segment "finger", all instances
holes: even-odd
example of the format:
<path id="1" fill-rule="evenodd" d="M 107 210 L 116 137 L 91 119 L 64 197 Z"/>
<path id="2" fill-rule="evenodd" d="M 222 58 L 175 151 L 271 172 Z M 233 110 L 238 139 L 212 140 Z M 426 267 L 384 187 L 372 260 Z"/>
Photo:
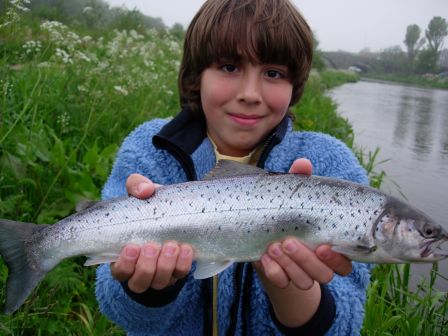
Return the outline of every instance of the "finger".
<path id="1" fill-rule="evenodd" d="M 323 262 L 336 273 L 340 275 L 345 276 L 352 272 L 352 264 L 350 260 L 341 254 L 334 252 L 329 245 L 322 245 L 316 248 L 316 254 L 319 258 Z"/>
<path id="2" fill-rule="evenodd" d="M 297 287 L 303 290 L 307 290 L 311 288 L 314 283 L 313 278 L 309 275 L 293 260 L 286 254 L 283 251 L 282 247 L 280 243 L 275 243 L 268 247 L 268 253 L 280 266 L 284 271 L 288 277 L 294 284 Z"/>
<path id="3" fill-rule="evenodd" d="M 289 256 L 310 278 L 319 282 L 320 283 L 326 283 L 330 282 L 333 277 L 333 272 L 331 268 L 330 268 L 318 258 L 314 252 L 296 239 L 292 238 L 286 238 L 282 243 L 282 248 L 283 252 Z"/>
<path id="4" fill-rule="evenodd" d="M 140 255 L 137 262 L 135 266 L 135 270 L 133 274 L 128 281 L 128 286 L 130 290 L 136 293 L 141 293 L 147 290 L 151 285 L 153 279 L 156 272 L 157 262 L 158 257 L 161 249 L 159 245 L 155 243 L 148 243 L 143 246 L 141 250 Z"/>
<path id="5" fill-rule="evenodd" d="M 157 269 L 151 287 L 159 290 L 164 288 L 168 286 L 173 275 L 180 249 L 178 244 L 175 242 L 166 242 L 162 247 L 161 253 L 157 262 Z"/>
<path id="6" fill-rule="evenodd" d="M 290 281 L 288 276 L 279 264 L 272 258 L 268 254 L 264 254 L 261 259 L 261 263 L 262 269 L 266 278 L 274 285 L 279 288 L 285 288 L 289 286 Z"/>
<path id="7" fill-rule="evenodd" d="M 126 181 L 126 189 L 129 195 L 139 198 L 144 199 L 150 197 L 154 192 L 156 185 L 152 181 L 145 177 L 139 174 L 131 174 Z"/>
<path id="8" fill-rule="evenodd" d="M 116 262 L 112 263 L 110 267 L 112 276 L 117 280 L 121 282 L 128 280 L 134 272 L 136 263 L 140 253 L 140 247 L 136 245 L 128 245 L 123 248 L 120 254 L 118 259 Z"/>
<path id="9" fill-rule="evenodd" d="M 313 170 L 312 164 L 310 160 L 303 158 L 299 158 L 294 161 L 289 171 L 289 173 L 298 174 L 311 175 Z"/>
<path id="10" fill-rule="evenodd" d="M 193 255 L 193 250 L 191 246 L 187 244 L 181 244 L 179 254 L 173 274 L 173 277 L 177 279 L 181 279 L 188 275 L 190 271 L 192 265 Z"/>

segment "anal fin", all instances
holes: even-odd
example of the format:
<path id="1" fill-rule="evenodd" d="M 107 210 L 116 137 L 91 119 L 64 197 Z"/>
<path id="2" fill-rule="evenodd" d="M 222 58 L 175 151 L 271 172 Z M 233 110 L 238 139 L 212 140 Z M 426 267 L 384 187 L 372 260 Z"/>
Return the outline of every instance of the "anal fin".
<path id="1" fill-rule="evenodd" d="M 85 261 L 84 266 L 90 266 L 107 263 L 115 262 L 118 258 L 119 254 L 117 253 L 101 253 L 103 254 L 99 254 L 91 255 L 87 256 L 87 260 Z"/>
<path id="2" fill-rule="evenodd" d="M 365 256 L 369 255 L 377 250 L 377 246 L 375 245 L 370 246 L 364 245 L 345 246 L 339 245 L 334 245 L 331 249 L 336 252 L 344 255 L 352 259 L 356 259 L 356 257 Z"/>
<path id="3" fill-rule="evenodd" d="M 196 265 L 196 269 L 194 273 L 194 278 L 197 279 L 205 279 L 213 276 L 223 271 L 232 265 L 234 261 L 232 260 L 215 261 L 203 260 L 198 260 Z"/>

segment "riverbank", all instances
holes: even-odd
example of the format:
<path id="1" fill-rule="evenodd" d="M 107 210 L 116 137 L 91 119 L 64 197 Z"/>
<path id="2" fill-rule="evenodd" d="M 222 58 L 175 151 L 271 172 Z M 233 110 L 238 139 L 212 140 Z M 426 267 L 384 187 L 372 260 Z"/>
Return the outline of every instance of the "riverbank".
<path id="1" fill-rule="evenodd" d="M 436 89 L 448 90 L 448 77 L 439 77 L 431 74 L 425 75 L 414 75 L 404 76 L 384 74 L 361 74 L 360 80 L 369 81 L 392 84 L 397 83 L 401 85 L 405 85 L 410 86 L 423 88 Z"/>
<path id="2" fill-rule="evenodd" d="M 0 54 L 0 182 L 0 217 L 27 222 L 53 223 L 75 211 L 76 204 L 82 199 L 98 199 L 103 185 L 110 171 L 117 150 L 124 137 L 141 122 L 151 119 L 168 117 L 178 113 L 177 75 L 182 43 L 170 33 L 151 30 L 140 33 L 125 30 L 109 32 L 109 36 L 97 38 L 77 33 L 67 26 L 57 22 L 41 24 L 22 21 L 8 31 L 0 31 L 0 39 L 4 42 Z M 99 310 L 94 295 L 95 269 L 83 267 L 83 257 L 64 262 L 48 275 L 22 308 L 12 316 L 0 316 L 0 330 L 3 335 L 43 334 L 48 335 L 123 335 L 123 331 L 106 319 Z M 296 115 L 295 125 L 296 129 L 319 131 L 334 135 L 351 146 L 353 142 L 353 131 L 351 125 L 336 113 L 336 105 L 326 94 L 327 89 L 354 79 L 354 74 L 328 71 L 319 73 L 313 72 L 306 86 L 302 101 L 291 110 Z M 0 261 L 0 284 L 4 288 L 8 272 L 4 263 Z M 389 281 L 389 275 L 378 273 L 373 280 L 381 283 Z M 370 300 L 376 300 L 377 294 L 374 286 L 369 295 Z M 373 157 L 364 162 L 366 167 L 372 167 Z M 376 316 L 368 307 L 366 318 Z M 5 292 L 0 290 L 0 301 L 4 301 Z M 374 333 L 374 329 L 366 328 L 368 334 Z"/>

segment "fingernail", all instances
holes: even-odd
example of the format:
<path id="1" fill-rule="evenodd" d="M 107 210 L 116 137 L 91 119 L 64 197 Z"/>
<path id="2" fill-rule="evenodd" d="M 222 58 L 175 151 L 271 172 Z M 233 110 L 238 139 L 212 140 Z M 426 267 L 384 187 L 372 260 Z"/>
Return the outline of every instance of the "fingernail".
<path id="1" fill-rule="evenodd" d="M 177 247 L 176 245 L 172 244 L 167 244 L 164 248 L 164 254 L 169 257 L 171 257 L 175 254 Z"/>
<path id="2" fill-rule="evenodd" d="M 151 245 L 147 245 L 143 247 L 143 252 L 144 256 L 150 257 L 154 257 L 156 256 L 158 252 L 156 248 L 153 246 Z"/>
<path id="3" fill-rule="evenodd" d="M 127 246 L 125 250 L 125 255 L 130 259 L 134 259 L 138 257 L 138 252 L 139 254 L 138 248 L 130 246 Z"/>
<path id="4" fill-rule="evenodd" d="M 283 248 L 285 252 L 290 254 L 296 251 L 297 250 L 297 246 L 295 242 L 291 240 L 286 240 L 283 244 Z"/>
<path id="5" fill-rule="evenodd" d="M 323 250 L 325 251 L 320 251 L 318 255 L 321 260 L 326 260 L 330 259 L 331 255 L 332 255 L 331 251 L 327 250 Z"/>
<path id="6" fill-rule="evenodd" d="M 268 255 L 264 254 L 261 259 L 262 260 L 262 264 L 266 264 L 266 265 L 270 263 L 272 260 Z"/>
<path id="7" fill-rule="evenodd" d="M 149 188 L 149 184 L 145 182 L 144 183 L 140 183 L 137 187 L 137 192 L 140 193 L 144 192 L 145 190 Z"/>
<path id="8" fill-rule="evenodd" d="M 189 248 L 185 248 L 185 247 L 181 249 L 180 257 L 184 258 L 189 257 L 190 253 L 191 253 L 191 249 Z"/>
<path id="9" fill-rule="evenodd" d="M 276 245 L 271 246 L 270 251 L 272 255 L 276 257 L 280 257 L 282 254 L 282 252 L 279 246 L 279 245 L 276 244 Z"/>

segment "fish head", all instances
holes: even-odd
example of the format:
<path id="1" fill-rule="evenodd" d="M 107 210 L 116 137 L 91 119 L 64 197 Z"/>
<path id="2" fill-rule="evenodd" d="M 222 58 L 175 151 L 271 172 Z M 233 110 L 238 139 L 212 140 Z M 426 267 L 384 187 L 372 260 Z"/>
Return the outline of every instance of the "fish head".
<path id="1" fill-rule="evenodd" d="M 441 245 L 448 241 L 448 231 L 426 215 L 420 211 L 400 201 L 396 200 L 388 205 L 383 213 L 376 222 L 373 233 L 376 245 L 382 249 L 390 259 L 391 262 L 433 262 L 441 260 L 448 257 L 448 250 L 444 250 L 440 249 Z"/>

